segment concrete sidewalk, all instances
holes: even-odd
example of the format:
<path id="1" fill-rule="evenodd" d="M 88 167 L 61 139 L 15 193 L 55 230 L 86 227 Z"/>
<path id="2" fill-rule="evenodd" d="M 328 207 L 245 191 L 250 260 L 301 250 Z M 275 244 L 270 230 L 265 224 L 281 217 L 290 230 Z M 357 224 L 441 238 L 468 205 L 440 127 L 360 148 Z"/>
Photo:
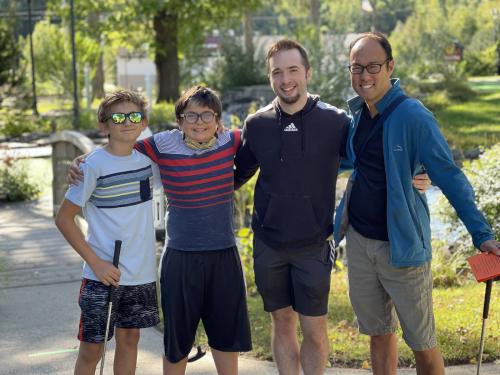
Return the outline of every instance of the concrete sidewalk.
<path id="1" fill-rule="evenodd" d="M 34 203 L 22 203 L 0 206 L 0 263 L 8 269 L 0 272 L 0 375 L 40 375 L 44 374 L 59 375 L 72 373 L 78 347 L 76 336 L 79 316 L 77 301 L 81 268 L 81 262 L 78 256 L 66 243 L 52 223 L 50 199 L 46 198 Z M 138 375 L 161 374 L 162 334 L 155 329 L 142 329 L 137 371 Z M 241 357 L 240 362 L 240 375 L 273 375 L 278 373 L 274 364 Z M 217 374 L 211 357 L 208 353 L 204 358 L 188 366 L 187 375 L 202 375 Z M 462 375 L 475 374 L 475 365 L 447 367 L 447 375 Z M 332 368 L 327 370 L 326 374 L 351 375 L 367 375 L 372 373 L 365 370 Z M 484 364 L 480 374 L 489 375 L 500 375 L 500 364 Z M 113 342 L 109 343 L 105 374 L 112 374 Z M 400 369 L 397 374 L 416 374 L 415 369 Z"/>

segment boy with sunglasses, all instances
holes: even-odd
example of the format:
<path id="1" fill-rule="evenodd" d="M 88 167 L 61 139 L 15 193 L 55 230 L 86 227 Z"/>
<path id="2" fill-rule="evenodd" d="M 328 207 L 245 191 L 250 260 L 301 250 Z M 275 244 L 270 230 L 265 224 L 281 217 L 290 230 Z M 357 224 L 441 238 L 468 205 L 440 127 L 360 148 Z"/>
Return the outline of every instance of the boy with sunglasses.
<path id="1" fill-rule="evenodd" d="M 110 286 L 117 287 L 108 339 L 115 335 L 116 344 L 114 372 L 121 374 L 135 374 L 140 329 L 157 325 L 159 321 L 156 287 L 156 260 L 152 205 L 153 174 L 157 175 L 157 167 L 150 159 L 134 149 L 136 140 L 147 125 L 145 114 L 146 103 L 143 97 L 131 91 L 119 90 L 107 96 L 100 105 L 97 113 L 100 130 L 107 135 L 109 140 L 107 145 L 90 153 L 80 167 L 85 177 L 82 183 L 70 186 L 55 220 L 58 228 L 70 244 L 85 261 L 79 299 L 81 314 L 78 335 L 80 342 L 79 354 L 75 366 L 75 374 L 93 374 L 102 355 L 107 315 L 107 308 Z M 86 239 L 74 219 L 82 210 L 88 223 L 88 233 Z M 112 263 L 115 239 L 123 242 L 118 269 Z"/>

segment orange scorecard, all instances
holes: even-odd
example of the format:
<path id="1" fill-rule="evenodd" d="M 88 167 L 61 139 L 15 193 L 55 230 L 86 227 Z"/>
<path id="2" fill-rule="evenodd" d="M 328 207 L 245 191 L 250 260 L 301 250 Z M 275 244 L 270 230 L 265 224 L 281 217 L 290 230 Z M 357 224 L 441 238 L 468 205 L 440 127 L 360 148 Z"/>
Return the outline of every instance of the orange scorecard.
<path id="1" fill-rule="evenodd" d="M 490 253 L 482 253 L 469 257 L 467 260 L 477 281 L 480 282 L 486 281 L 500 276 L 500 257 L 494 254 Z"/>

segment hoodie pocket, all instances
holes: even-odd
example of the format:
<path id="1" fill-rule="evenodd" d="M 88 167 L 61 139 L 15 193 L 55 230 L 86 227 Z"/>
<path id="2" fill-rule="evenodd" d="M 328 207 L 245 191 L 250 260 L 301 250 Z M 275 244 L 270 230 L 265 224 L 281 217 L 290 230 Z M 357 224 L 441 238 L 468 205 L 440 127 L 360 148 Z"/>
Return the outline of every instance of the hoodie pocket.
<path id="1" fill-rule="evenodd" d="M 319 228 L 310 197 L 297 195 L 271 195 L 269 198 L 269 203 L 262 223 L 262 227 L 276 231 L 282 239 L 291 240 L 299 240 L 313 237 L 318 234 Z"/>

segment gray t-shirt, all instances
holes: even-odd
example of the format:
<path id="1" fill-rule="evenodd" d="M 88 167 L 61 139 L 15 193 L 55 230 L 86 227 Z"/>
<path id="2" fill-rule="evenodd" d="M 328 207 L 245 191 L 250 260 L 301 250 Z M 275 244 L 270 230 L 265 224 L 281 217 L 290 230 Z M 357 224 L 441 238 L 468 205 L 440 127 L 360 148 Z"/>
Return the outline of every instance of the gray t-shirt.
<path id="1" fill-rule="evenodd" d="M 120 285 L 139 285 L 156 281 L 156 269 L 155 236 L 153 224 L 152 198 L 153 176 L 159 180 L 157 167 L 151 160 L 135 150 L 129 155 L 122 157 L 113 155 L 101 148 L 92 152 L 81 165 L 85 180 L 77 185 L 71 185 L 66 194 L 66 199 L 77 205 L 82 207 L 84 216 L 88 224 L 87 242 L 101 259 L 112 262 L 115 240 L 122 240 L 122 245 L 119 266 L 121 273 Z M 98 280 L 91 268 L 84 263 L 83 277 L 94 280 Z"/>

